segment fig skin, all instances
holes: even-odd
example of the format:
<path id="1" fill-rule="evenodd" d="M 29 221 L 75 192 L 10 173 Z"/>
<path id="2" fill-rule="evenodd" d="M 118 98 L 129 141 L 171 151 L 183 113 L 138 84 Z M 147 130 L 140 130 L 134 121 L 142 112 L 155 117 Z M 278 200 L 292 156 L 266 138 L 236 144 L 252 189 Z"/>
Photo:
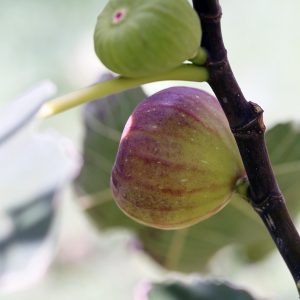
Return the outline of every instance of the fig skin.
<path id="1" fill-rule="evenodd" d="M 111 185 L 113 195 L 119 207 L 129 216 L 140 223 L 153 227 L 163 229 L 177 229 L 189 226 L 207 218 L 221 210 L 230 200 L 234 190 L 236 182 L 246 174 L 234 139 L 223 111 L 216 98 L 205 92 L 197 89 L 184 87 L 173 87 L 157 93 L 141 102 L 136 108 L 127 122 L 122 135 L 115 163 L 112 170 Z"/>
<path id="2" fill-rule="evenodd" d="M 141 0 L 110 0 L 107 5 L 98 17 L 94 35 L 94 40 L 95 52 L 103 64 L 111 70 L 126 77 L 143 77 L 157 74 L 168 71 L 178 66 L 184 61 L 192 58 L 196 55 L 200 44 L 201 36 L 201 27 L 199 17 L 187 0 L 153 0 L 149 1 Z"/>

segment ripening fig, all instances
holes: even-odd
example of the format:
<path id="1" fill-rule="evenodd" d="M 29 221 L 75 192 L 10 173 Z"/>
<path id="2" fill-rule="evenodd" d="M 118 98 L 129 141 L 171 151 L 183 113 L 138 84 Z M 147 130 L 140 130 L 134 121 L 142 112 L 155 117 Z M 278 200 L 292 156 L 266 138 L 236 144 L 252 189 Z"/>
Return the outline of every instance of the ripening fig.
<path id="1" fill-rule="evenodd" d="M 94 35 L 94 42 L 95 50 L 97 55 L 104 65 L 113 71 L 127 77 L 142 77 L 156 74 L 173 69 L 178 66 L 187 59 L 192 59 L 197 53 L 200 44 L 201 34 L 201 29 L 199 17 L 187 0 L 151 0 L 147 1 L 137 0 L 110 0 L 107 5 L 98 17 Z"/>
<path id="2" fill-rule="evenodd" d="M 237 181 L 244 176 L 244 170 L 237 147 L 224 114 L 216 98 L 203 91 L 197 89 L 184 87 L 174 87 L 162 91 L 146 99 L 138 105 L 127 122 L 122 135 L 115 163 L 112 171 L 111 186 L 115 200 L 120 208 L 129 216 L 141 223 L 154 227 L 164 229 L 176 229 L 188 226 L 203 220 L 216 213 L 228 203 L 233 193 Z"/>

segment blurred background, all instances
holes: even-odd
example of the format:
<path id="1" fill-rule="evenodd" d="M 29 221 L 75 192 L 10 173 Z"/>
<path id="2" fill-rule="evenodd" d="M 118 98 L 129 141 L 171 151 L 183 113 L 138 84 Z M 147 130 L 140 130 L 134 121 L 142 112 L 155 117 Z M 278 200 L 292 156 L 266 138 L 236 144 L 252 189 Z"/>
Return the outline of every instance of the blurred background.
<path id="1" fill-rule="evenodd" d="M 160 280 L 166 277 L 183 276 L 178 273 L 168 271 L 142 251 L 139 242 L 128 226 L 109 226 L 97 227 L 84 212 L 86 196 L 81 193 L 75 193 L 69 183 L 60 194 L 59 207 L 55 212 L 55 225 L 51 224 L 51 230 L 41 234 L 44 238 L 51 234 L 51 242 L 43 244 L 43 248 L 35 241 L 38 250 L 34 256 L 38 261 L 24 271 L 23 277 L 33 279 L 22 282 L 22 277 L 9 275 L 4 281 L 0 282 L 0 299 L 15 300 L 59 299 L 71 298 L 75 300 L 90 299 L 134 299 L 134 295 L 143 282 Z M 59 95 L 85 86 L 99 80 L 101 73 L 105 70 L 96 57 L 93 48 L 93 31 L 97 16 L 107 1 L 101 0 L 80 1 L 36 0 L 17 1 L 0 0 L 0 34 L 1 38 L 0 57 L 0 106 L 7 105 L 29 88 L 44 79 L 52 80 L 57 87 Z M 223 9 L 223 32 L 231 63 L 236 76 L 247 99 L 258 103 L 265 109 L 265 122 L 269 128 L 279 122 L 293 121 L 299 122 L 299 103 L 300 95 L 299 72 L 300 34 L 297 29 L 300 25 L 300 1 L 290 0 L 287 5 L 278 0 L 254 1 L 246 3 L 242 1 L 227 0 L 221 2 Z M 246 258 L 232 245 L 239 242 L 233 240 L 211 256 L 209 264 L 194 271 L 205 276 L 228 280 L 250 290 L 263 299 L 296 299 L 297 296 L 293 281 L 277 252 L 270 252 L 257 262 L 254 258 L 249 265 Z M 39 130 L 57 132 L 68 139 L 79 152 L 83 152 L 83 141 L 86 131 L 83 121 L 82 107 L 80 107 L 38 123 Z M 0 277 L 9 271 L 3 265 L 22 265 L 26 256 L 22 256 L 29 248 L 21 249 L 13 264 L 9 260 L 10 254 L 1 255 L 1 233 L 0 236 Z M 143 87 L 146 94 L 150 94 L 165 87 L 179 84 L 168 82 L 147 85 Z M 191 83 L 187 85 L 204 88 L 209 91 L 208 85 Z M 12 198 L 18 186 L 18 182 L 14 182 L 11 189 Z M 0 186 L 0 202 L 7 203 L 9 196 L 5 200 Z M 28 189 L 34 190 L 35 181 L 33 179 Z M 265 240 L 269 239 L 268 234 L 262 230 Z M 14 158 L 12 153 L 9 161 L 14 165 Z M 46 259 L 43 251 L 52 253 Z M 205 249 L 205 242 L 196 245 Z M 4 223 L 0 210 L 0 224 Z M 6 175 L 0 170 L 0 178 Z M 213 232 L 219 240 L 218 232 Z M 19 166 L 14 166 L 17 173 Z M 252 232 L 254 238 L 257 232 Z"/>

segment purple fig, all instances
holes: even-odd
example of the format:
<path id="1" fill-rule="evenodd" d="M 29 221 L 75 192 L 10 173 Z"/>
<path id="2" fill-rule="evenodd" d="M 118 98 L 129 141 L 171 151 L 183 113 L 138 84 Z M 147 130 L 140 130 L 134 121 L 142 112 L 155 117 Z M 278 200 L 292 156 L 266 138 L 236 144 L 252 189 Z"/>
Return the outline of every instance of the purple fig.
<path id="1" fill-rule="evenodd" d="M 205 92 L 197 89 L 184 87 L 173 87 L 157 93 L 140 103 L 129 118 L 123 132 L 111 178 L 111 185 L 114 197 L 119 207 L 129 216 L 140 223 L 163 229 L 176 229 L 189 226 L 207 218 L 221 210 L 230 200 L 233 194 L 237 181 L 244 176 L 244 168 L 233 136 L 231 132 L 226 118 L 216 98 Z"/>

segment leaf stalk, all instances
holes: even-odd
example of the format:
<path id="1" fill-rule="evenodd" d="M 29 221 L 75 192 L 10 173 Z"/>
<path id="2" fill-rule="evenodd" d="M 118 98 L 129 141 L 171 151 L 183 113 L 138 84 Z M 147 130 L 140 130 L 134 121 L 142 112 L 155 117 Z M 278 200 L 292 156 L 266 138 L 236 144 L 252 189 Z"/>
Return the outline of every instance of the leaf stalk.
<path id="1" fill-rule="evenodd" d="M 120 76 L 113 79 L 102 82 L 96 84 L 57 98 L 50 101 L 43 105 L 38 115 L 39 118 L 47 118 L 82 104 L 108 96 L 112 94 L 121 92 L 130 89 L 135 88 L 141 85 L 154 82 L 173 80 L 202 82 L 208 80 L 208 72 L 206 68 L 193 65 L 194 64 L 182 64 L 182 65 L 170 71 L 163 73 L 141 78 L 128 78 Z"/>

